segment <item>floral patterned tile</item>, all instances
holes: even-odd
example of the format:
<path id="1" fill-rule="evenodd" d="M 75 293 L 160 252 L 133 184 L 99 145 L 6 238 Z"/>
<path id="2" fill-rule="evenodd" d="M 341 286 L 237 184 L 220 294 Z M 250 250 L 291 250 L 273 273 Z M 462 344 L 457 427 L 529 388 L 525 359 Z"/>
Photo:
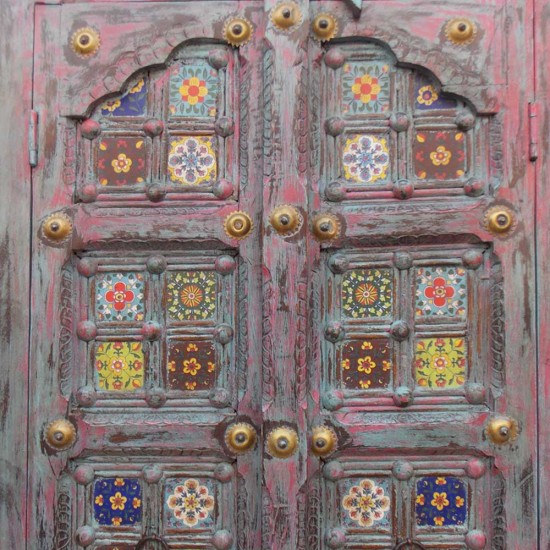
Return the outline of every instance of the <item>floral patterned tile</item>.
<path id="1" fill-rule="evenodd" d="M 440 527 L 457 526 L 464 525 L 467 520 L 467 488 L 463 481 L 455 477 L 434 476 L 419 479 L 416 484 L 416 503 L 415 508 L 417 525 L 421 526 Z"/>
<path id="2" fill-rule="evenodd" d="M 165 526 L 169 528 L 183 530 L 206 529 L 211 528 L 214 524 L 217 504 L 211 480 L 190 478 L 185 479 L 179 478 L 166 479 L 164 505 Z"/>
<path id="3" fill-rule="evenodd" d="M 116 392 L 121 391 L 132 392 L 142 388 L 144 380 L 144 355 L 141 342 L 132 342 L 113 341 L 100 343 L 96 346 L 95 355 L 95 364 L 96 386 L 99 390 Z"/>
<path id="4" fill-rule="evenodd" d="M 147 146 L 145 140 L 140 137 L 104 137 L 98 142 L 97 149 L 97 177 L 101 186 L 124 186 L 144 182 L 147 177 Z"/>
<path id="5" fill-rule="evenodd" d="M 342 83 L 342 112 L 355 115 L 378 113 L 388 111 L 390 107 L 390 84 L 389 67 L 387 63 L 371 61 L 348 62 L 343 66 Z"/>
<path id="6" fill-rule="evenodd" d="M 369 134 L 349 136 L 345 141 L 342 153 L 342 160 L 345 179 L 353 183 L 368 184 L 372 184 L 378 181 L 387 179 L 390 158 L 389 154 L 387 138 Z"/>
<path id="7" fill-rule="evenodd" d="M 415 174 L 419 180 L 455 180 L 464 177 L 466 167 L 465 138 L 464 133 L 448 130 L 439 131 L 424 131 L 416 133 L 413 149 L 415 162 Z"/>
<path id="8" fill-rule="evenodd" d="M 415 377 L 418 386 L 434 389 L 443 388 L 454 388 L 464 386 L 467 364 L 467 346 L 464 338 L 440 337 L 438 338 L 424 338 L 416 340 L 416 348 L 414 365 Z"/>
<path id="9" fill-rule="evenodd" d="M 144 79 L 141 79 L 124 94 L 121 97 L 108 100 L 100 106 L 102 116 L 109 117 L 117 117 L 142 116 L 146 114 L 147 104 L 147 84 Z"/>
<path id="10" fill-rule="evenodd" d="M 216 314 L 217 294 L 217 274 L 211 271 L 185 271 L 169 273 L 167 279 L 167 310 L 170 318 L 179 321 L 188 321 L 205 320 L 213 318 Z"/>
<path id="11" fill-rule="evenodd" d="M 365 338 L 349 340 L 344 343 L 341 350 L 340 375 L 343 386 L 349 389 L 376 389 L 385 388 L 390 385 L 392 374 L 391 342 L 384 338 Z"/>
<path id="12" fill-rule="evenodd" d="M 99 478 L 94 482 L 93 491 L 93 507 L 95 520 L 99 525 L 116 527 L 132 525 L 140 523 L 142 518 L 142 489 L 139 481 L 133 478 L 120 478 Z"/>
<path id="13" fill-rule="evenodd" d="M 415 313 L 416 317 L 427 316 L 436 316 L 465 317 L 467 310 L 467 273 L 465 269 L 460 267 L 436 267 L 430 266 L 416 269 L 416 298 Z"/>
<path id="14" fill-rule="evenodd" d="M 393 298 L 393 274 L 391 269 L 357 269 L 345 273 L 342 283 L 342 306 L 343 314 L 347 317 L 357 319 L 379 318 L 391 315 Z"/>
<path id="15" fill-rule="evenodd" d="M 415 108 L 419 110 L 431 110 L 452 109 L 457 107 L 456 101 L 442 96 L 441 93 L 429 79 L 417 74 L 414 81 L 414 88 Z"/>
<path id="16" fill-rule="evenodd" d="M 168 354 L 168 385 L 170 389 L 188 391 L 210 389 L 215 385 L 217 370 L 216 350 L 212 342 L 201 340 L 175 341 L 170 343 Z"/>
<path id="17" fill-rule="evenodd" d="M 341 501 L 343 522 L 347 527 L 364 530 L 387 529 L 391 523 L 391 498 L 390 488 L 387 480 L 365 478 L 360 480 L 356 479 L 349 480 L 343 483 L 341 493 L 343 497 Z"/>
<path id="18" fill-rule="evenodd" d="M 134 322 L 143 321 L 145 313 L 144 294 L 144 281 L 142 273 L 128 272 L 122 273 L 105 273 L 99 274 L 96 278 L 96 317 L 98 321 L 111 322 L 123 322 L 121 321 Z"/>
<path id="19" fill-rule="evenodd" d="M 217 71 L 205 63 L 203 64 L 185 65 L 175 66 L 170 70 L 169 110 L 172 117 L 195 117 L 204 118 L 216 116 L 217 108 L 217 100 L 219 89 L 219 77 Z"/>
<path id="20" fill-rule="evenodd" d="M 174 138 L 170 144 L 170 149 L 168 157 L 168 169 L 170 180 L 173 182 L 185 185 L 195 185 L 212 183 L 216 180 L 217 170 L 217 165 L 215 147 L 215 139 L 211 137 L 199 136 Z"/>

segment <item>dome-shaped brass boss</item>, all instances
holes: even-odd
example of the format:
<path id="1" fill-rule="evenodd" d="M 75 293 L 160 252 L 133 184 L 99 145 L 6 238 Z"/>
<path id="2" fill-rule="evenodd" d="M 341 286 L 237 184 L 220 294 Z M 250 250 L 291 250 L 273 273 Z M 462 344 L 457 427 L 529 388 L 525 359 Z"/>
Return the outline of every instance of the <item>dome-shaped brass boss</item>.
<path id="1" fill-rule="evenodd" d="M 94 55 L 98 50 L 100 46 L 100 35 L 95 29 L 88 27 L 84 28 L 81 28 L 74 32 L 71 38 L 71 46 L 74 52 L 83 57 L 88 57 Z"/>
<path id="2" fill-rule="evenodd" d="M 282 236 L 289 236 L 298 232 L 302 225 L 303 218 L 297 208 L 287 205 L 281 205 L 274 209 L 271 214 L 269 220 L 273 228 Z"/>
<path id="3" fill-rule="evenodd" d="M 336 449 L 337 443 L 337 437 L 335 433 L 331 428 L 324 426 L 320 426 L 315 428 L 314 427 L 311 437 L 311 452 L 317 456 L 323 457 L 328 455 Z"/>
<path id="4" fill-rule="evenodd" d="M 302 19 L 302 14 L 298 5 L 294 2 L 281 2 L 272 9 L 271 15 L 271 19 L 274 26 L 281 30 L 287 30 L 301 23 Z"/>
<path id="5" fill-rule="evenodd" d="M 514 441 L 517 437 L 519 432 L 517 423 L 514 419 L 504 416 L 497 416 L 490 419 L 485 429 L 486 436 L 495 444 L 500 445 Z"/>
<path id="6" fill-rule="evenodd" d="M 513 213 L 509 208 L 502 206 L 496 206 L 489 209 L 486 213 L 484 222 L 485 226 L 491 233 L 498 234 L 502 234 L 510 232 L 513 228 L 515 224 L 515 221 Z"/>
<path id="7" fill-rule="evenodd" d="M 252 448 L 256 441 L 257 437 L 255 428 L 247 423 L 235 423 L 227 428 L 225 435 L 225 439 L 226 443 L 231 450 L 236 453 L 242 453 Z"/>
<path id="8" fill-rule="evenodd" d="M 298 435 L 294 429 L 287 427 L 280 427 L 273 430 L 268 434 L 266 447 L 270 455 L 276 458 L 287 458 L 294 454 L 297 448 L 298 440 Z"/>
<path id="9" fill-rule="evenodd" d="M 42 233 L 45 238 L 56 243 L 64 241 L 72 232 L 72 222 L 69 216 L 61 212 L 50 215 L 43 223 L 42 226 Z"/>
<path id="10" fill-rule="evenodd" d="M 236 239 L 242 239 L 248 236 L 253 228 L 253 223 L 251 218 L 247 213 L 240 211 L 229 214 L 226 218 L 224 224 L 224 229 L 227 235 Z"/>
<path id="11" fill-rule="evenodd" d="M 76 441 L 76 429 L 72 422 L 65 419 L 56 419 L 46 426 L 44 434 L 45 440 L 49 447 L 57 451 L 65 450 L 71 447 Z"/>
<path id="12" fill-rule="evenodd" d="M 321 42 L 325 42 L 334 38 L 338 32 L 338 21 L 333 15 L 326 13 L 319 13 L 314 19 L 312 23 L 312 29 L 315 39 Z"/>
<path id="13" fill-rule="evenodd" d="M 470 20 L 462 18 L 458 18 L 448 21 L 445 27 L 445 35 L 449 41 L 456 45 L 466 45 L 471 43 L 475 38 L 477 31 L 476 25 Z"/>
<path id="14" fill-rule="evenodd" d="M 240 17 L 238 18 L 232 18 L 227 20 L 224 25 L 223 34 L 224 39 L 231 45 L 235 47 L 239 47 L 244 45 L 251 39 L 253 32 L 252 24 L 245 18 Z"/>
<path id="15" fill-rule="evenodd" d="M 312 222 L 312 230 L 315 238 L 320 241 L 326 241 L 333 240 L 339 237 L 341 228 L 338 218 L 334 214 L 326 213 L 315 216 Z"/>

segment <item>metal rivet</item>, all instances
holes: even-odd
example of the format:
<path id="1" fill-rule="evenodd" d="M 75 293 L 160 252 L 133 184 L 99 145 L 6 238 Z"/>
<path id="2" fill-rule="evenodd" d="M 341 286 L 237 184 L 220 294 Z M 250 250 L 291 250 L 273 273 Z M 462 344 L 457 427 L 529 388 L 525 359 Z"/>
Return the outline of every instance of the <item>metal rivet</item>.
<path id="1" fill-rule="evenodd" d="M 73 423 L 64 418 L 55 420 L 46 426 L 44 433 L 45 443 L 52 449 L 56 451 L 63 451 L 73 446 L 76 440 L 76 429 Z"/>
<path id="2" fill-rule="evenodd" d="M 512 232 L 516 225 L 514 215 L 512 210 L 504 206 L 494 206 L 486 211 L 484 221 L 484 225 L 492 234 L 503 235 Z"/>
<path id="3" fill-rule="evenodd" d="M 71 46 L 74 52 L 79 56 L 83 58 L 87 58 L 96 54 L 100 47 L 101 44 L 99 32 L 89 26 L 84 28 L 81 28 L 74 32 L 71 38 Z"/>
<path id="4" fill-rule="evenodd" d="M 294 2 L 282 2 L 274 7 L 271 12 L 271 20 L 274 26 L 280 31 L 287 32 L 298 26 L 302 21 L 302 14 L 299 6 Z"/>
<path id="5" fill-rule="evenodd" d="M 41 233 L 43 238 L 50 244 L 58 244 L 62 243 L 68 239 L 72 232 L 73 227 L 71 218 L 64 213 L 60 212 L 52 214 L 45 219 L 41 227 Z"/>
<path id="6" fill-rule="evenodd" d="M 253 34 L 253 28 L 251 23 L 246 18 L 231 18 L 225 22 L 223 30 L 223 37 L 229 44 L 235 47 L 239 47 L 245 45 L 251 38 Z"/>
<path id="7" fill-rule="evenodd" d="M 486 436 L 496 445 L 502 445 L 513 441 L 517 438 L 519 431 L 518 424 L 514 419 L 504 416 L 497 416 L 490 419 L 485 429 Z"/>
<path id="8" fill-rule="evenodd" d="M 312 28 L 314 39 L 323 42 L 329 41 L 335 37 L 338 33 L 338 21 L 333 15 L 326 13 L 320 13 L 313 19 Z"/>
<path id="9" fill-rule="evenodd" d="M 240 211 L 236 211 L 227 216 L 224 222 L 224 229 L 226 234 L 230 237 L 236 239 L 243 239 L 247 237 L 253 229 L 253 225 L 251 217 L 247 213 Z"/>
<path id="10" fill-rule="evenodd" d="M 317 456 L 324 457 L 329 455 L 336 449 L 337 443 L 337 436 L 333 429 L 325 426 L 314 427 L 311 438 L 311 452 Z"/>
<path id="11" fill-rule="evenodd" d="M 275 208 L 270 215 L 269 222 L 278 234 L 283 237 L 289 237 L 297 234 L 301 229 L 303 222 L 303 218 L 298 209 L 293 206 L 287 205 L 282 205 Z"/>
<path id="12" fill-rule="evenodd" d="M 312 229 L 314 237 L 319 241 L 328 241 L 336 239 L 340 236 L 341 226 L 339 219 L 334 214 L 328 213 L 320 214 L 314 217 L 312 221 Z"/>
<path id="13" fill-rule="evenodd" d="M 276 458 L 287 458 L 293 455 L 297 449 L 298 443 L 298 436 L 295 430 L 289 427 L 280 427 L 271 431 L 268 435 L 266 443 L 266 451 L 272 456 Z"/>
<path id="14" fill-rule="evenodd" d="M 257 437 L 256 431 L 254 427 L 247 423 L 235 423 L 228 427 L 225 433 L 225 441 L 228 447 L 235 453 L 240 453 L 248 451 L 255 445 Z"/>
<path id="15" fill-rule="evenodd" d="M 477 27 L 471 20 L 459 18 L 449 20 L 445 26 L 444 32 L 447 39 L 448 40 L 455 45 L 460 46 L 471 44 L 475 39 L 477 32 Z"/>

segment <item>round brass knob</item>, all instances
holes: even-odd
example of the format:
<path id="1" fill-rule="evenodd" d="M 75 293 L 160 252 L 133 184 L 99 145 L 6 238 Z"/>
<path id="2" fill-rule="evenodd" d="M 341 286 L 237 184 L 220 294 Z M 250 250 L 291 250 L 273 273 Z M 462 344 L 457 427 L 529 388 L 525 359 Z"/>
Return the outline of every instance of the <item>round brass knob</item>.
<path id="1" fill-rule="evenodd" d="M 244 45 L 251 39 L 253 32 L 252 24 L 245 18 L 240 17 L 238 18 L 232 18 L 227 20 L 224 25 L 223 34 L 224 39 L 231 45 L 235 47 L 239 47 Z"/>
<path id="2" fill-rule="evenodd" d="M 247 213 L 240 211 L 236 211 L 227 216 L 224 223 L 224 229 L 227 235 L 235 239 L 245 239 L 253 229 L 253 223 L 251 218 Z"/>
<path id="3" fill-rule="evenodd" d="M 235 423 L 228 427 L 225 434 L 225 440 L 228 447 L 235 453 L 241 453 L 247 451 L 253 447 L 257 438 L 256 431 L 253 426 L 247 423 Z"/>
<path id="4" fill-rule="evenodd" d="M 513 441 L 517 438 L 519 431 L 517 422 L 513 419 L 505 416 L 497 416 L 490 419 L 485 429 L 485 433 L 490 440 L 495 444 L 500 445 Z"/>
<path id="5" fill-rule="evenodd" d="M 282 236 L 288 237 L 297 233 L 300 229 L 304 220 L 297 208 L 287 205 L 283 205 L 275 208 L 271 214 L 269 220 L 273 228 Z"/>
<path id="6" fill-rule="evenodd" d="M 512 210 L 504 206 L 496 206 L 487 210 L 484 221 L 485 226 L 491 233 L 500 235 L 511 232 L 515 225 L 514 215 Z"/>
<path id="7" fill-rule="evenodd" d="M 45 441 L 49 447 L 57 451 L 65 450 L 71 447 L 76 441 L 76 429 L 73 423 L 65 419 L 57 419 L 46 426 L 44 433 Z"/>
<path id="8" fill-rule="evenodd" d="M 100 45 L 100 35 L 96 30 L 90 27 L 86 27 L 78 29 L 74 32 L 71 38 L 71 47 L 76 54 L 82 57 L 89 57 L 95 55 L 99 49 Z"/>
<path id="9" fill-rule="evenodd" d="M 64 213 L 60 212 L 49 215 L 42 225 L 42 235 L 46 240 L 56 244 L 63 242 L 72 232 L 72 222 L 70 217 Z"/>
<path id="10" fill-rule="evenodd" d="M 325 426 L 314 427 L 311 438 L 311 452 L 317 456 L 324 457 L 335 451 L 337 444 L 337 436 L 333 429 Z"/>
<path id="11" fill-rule="evenodd" d="M 268 434 L 266 447 L 269 454 L 276 458 L 287 458 L 294 454 L 297 448 L 298 440 L 298 436 L 295 430 L 289 427 L 280 427 L 273 430 Z"/>
<path id="12" fill-rule="evenodd" d="M 315 238 L 319 241 L 328 241 L 336 239 L 340 236 L 341 226 L 340 222 L 334 214 L 328 213 L 320 214 L 314 217 L 312 223 L 312 230 Z"/>
<path id="13" fill-rule="evenodd" d="M 448 21 L 445 27 L 445 37 L 452 43 L 459 46 L 466 45 L 472 43 L 477 33 L 476 25 L 470 20 L 462 18 L 458 18 Z"/>
<path id="14" fill-rule="evenodd" d="M 280 30 L 285 31 L 300 24 L 302 20 L 302 14 L 298 5 L 294 2 L 281 2 L 272 9 L 271 16 L 271 20 L 275 27 L 276 27 Z"/>
<path id="15" fill-rule="evenodd" d="M 333 15 L 326 13 L 319 13 L 314 19 L 312 23 L 312 29 L 315 39 L 321 42 L 325 42 L 334 38 L 338 32 L 338 22 Z"/>

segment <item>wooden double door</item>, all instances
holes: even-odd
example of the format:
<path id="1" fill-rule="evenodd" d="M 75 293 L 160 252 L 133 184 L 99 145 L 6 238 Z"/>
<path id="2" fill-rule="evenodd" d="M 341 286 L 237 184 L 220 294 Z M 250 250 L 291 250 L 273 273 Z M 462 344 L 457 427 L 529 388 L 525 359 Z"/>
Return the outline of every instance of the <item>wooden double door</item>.
<path id="1" fill-rule="evenodd" d="M 401 1 L 248 2 L 85 2 L 35 6 L 33 101 L 33 231 L 28 548 L 122 550 L 134 548 L 225 549 L 504 549 L 536 547 L 535 379 L 533 293 L 533 187 L 526 111 L 533 91 L 529 10 L 521 2 Z"/>

